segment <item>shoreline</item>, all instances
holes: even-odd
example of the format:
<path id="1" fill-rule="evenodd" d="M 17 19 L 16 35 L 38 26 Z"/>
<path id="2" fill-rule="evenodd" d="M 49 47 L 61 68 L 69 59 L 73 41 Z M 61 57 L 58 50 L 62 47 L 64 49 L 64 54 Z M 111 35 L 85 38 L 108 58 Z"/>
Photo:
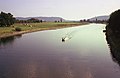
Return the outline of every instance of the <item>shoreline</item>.
<path id="1" fill-rule="evenodd" d="M 72 25 L 68 26 L 64 27 L 66 26 L 56 27 L 44 28 L 33 29 L 29 30 L 21 31 L 15 31 L 15 32 L 2 35 L 0 35 L 0 39 L 3 38 L 10 37 L 11 36 L 20 35 L 24 34 L 29 33 L 40 31 L 50 30 L 54 30 L 59 29 L 71 27 L 82 26 L 88 24 L 90 23 L 87 23 L 83 24 L 85 23 L 78 25 Z"/>

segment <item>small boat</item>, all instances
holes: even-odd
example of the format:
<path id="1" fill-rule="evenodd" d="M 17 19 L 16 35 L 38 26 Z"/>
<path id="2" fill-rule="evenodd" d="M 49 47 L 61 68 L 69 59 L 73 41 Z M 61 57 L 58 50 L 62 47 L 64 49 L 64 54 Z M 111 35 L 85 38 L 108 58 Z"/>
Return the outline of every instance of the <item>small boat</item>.
<path id="1" fill-rule="evenodd" d="M 65 40 L 66 39 L 62 38 L 62 42 L 65 42 Z"/>
<path id="2" fill-rule="evenodd" d="M 62 40 L 62 42 L 64 42 L 70 38 L 67 37 L 63 37 Z"/>
<path id="3" fill-rule="evenodd" d="M 106 32 L 106 30 L 103 30 L 103 32 Z"/>

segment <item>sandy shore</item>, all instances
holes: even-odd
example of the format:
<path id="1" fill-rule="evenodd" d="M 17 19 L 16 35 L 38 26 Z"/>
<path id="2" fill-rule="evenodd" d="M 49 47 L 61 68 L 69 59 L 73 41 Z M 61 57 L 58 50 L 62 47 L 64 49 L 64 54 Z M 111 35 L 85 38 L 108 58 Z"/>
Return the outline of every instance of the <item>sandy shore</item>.
<path id="1" fill-rule="evenodd" d="M 49 28 L 38 28 L 40 29 L 35 29 L 23 31 L 20 31 L 7 34 L 1 35 L 0 38 L 3 38 L 13 36 L 22 34 L 34 32 L 38 31 L 49 30 L 58 29 L 56 28 L 51 28 L 53 29 Z"/>

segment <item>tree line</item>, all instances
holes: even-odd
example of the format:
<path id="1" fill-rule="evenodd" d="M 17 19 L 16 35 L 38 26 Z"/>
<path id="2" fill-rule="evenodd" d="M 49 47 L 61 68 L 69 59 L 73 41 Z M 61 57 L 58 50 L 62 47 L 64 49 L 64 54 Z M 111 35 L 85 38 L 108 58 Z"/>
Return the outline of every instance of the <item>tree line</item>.
<path id="1" fill-rule="evenodd" d="M 94 20 L 86 19 L 80 20 L 80 22 L 84 22 L 95 23 L 107 23 L 109 21 L 107 20 L 98 20 L 97 18 Z"/>
<path id="2" fill-rule="evenodd" d="M 1 12 L 0 15 L 0 27 L 8 27 L 14 24 L 15 23 L 42 23 L 43 21 L 35 18 L 31 18 L 27 20 L 19 20 L 15 19 L 11 13 L 9 13 Z"/>
<path id="3" fill-rule="evenodd" d="M 35 18 L 31 18 L 27 20 L 16 20 L 16 23 L 42 23 L 43 21 Z"/>

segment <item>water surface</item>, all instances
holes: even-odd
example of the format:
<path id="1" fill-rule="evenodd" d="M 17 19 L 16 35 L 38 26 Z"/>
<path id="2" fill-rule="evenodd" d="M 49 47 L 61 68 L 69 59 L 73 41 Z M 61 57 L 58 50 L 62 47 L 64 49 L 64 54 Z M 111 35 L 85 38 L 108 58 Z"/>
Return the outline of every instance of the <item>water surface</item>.
<path id="1" fill-rule="evenodd" d="M 4 39 L 0 41 L 0 78 L 119 78 L 120 76 L 120 69 L 119 65 L 112 60 L 112 57 L 106 39 L 105 35 L 103 32 L 104 27 L 105 29 L 105 24 L 89 24 L 89 25 L 73 27 L 60 29 L 54 30 L 41 31 L 32 33 L 25 34 L 21 36 L 17 37 L 7 38 L 9 39 Z M 61 38 L 67 35 L 65 34 L 69 34 L 72 38 L 64 42 L 62 42 Z"/>

